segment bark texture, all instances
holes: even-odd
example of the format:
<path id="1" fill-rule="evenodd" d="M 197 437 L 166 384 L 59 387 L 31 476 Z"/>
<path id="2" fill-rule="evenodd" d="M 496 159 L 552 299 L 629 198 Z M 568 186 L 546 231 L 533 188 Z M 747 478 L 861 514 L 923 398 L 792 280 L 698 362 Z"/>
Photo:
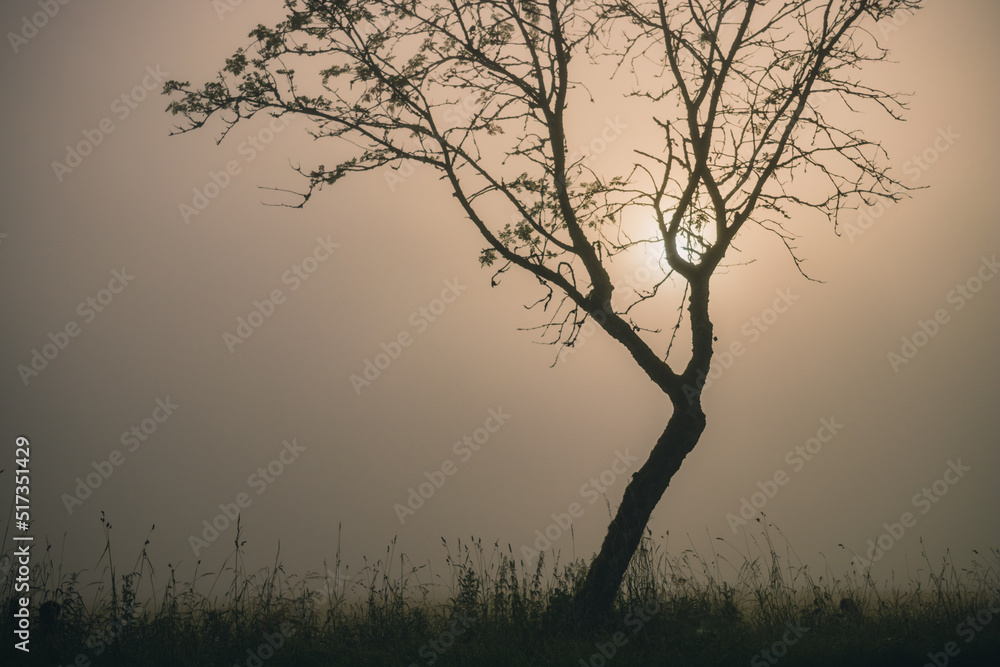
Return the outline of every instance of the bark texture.
<path id="1" fill-rule="evenodd" d="M 695 402 L 691 405 L 676 406 L 673 414 L 645 464 L 634 474 L 625 491 L 622 502 L 611 524 L 598 554 L 590 566 L 583 586 L 576 599 L 577 615 L 582 620 L 595 621 L 610 611 L 629 563 L 638 546 L 650 516 L 685 457 L 696 445 L 706 425 L 706 419 L 699 403 Z"/>

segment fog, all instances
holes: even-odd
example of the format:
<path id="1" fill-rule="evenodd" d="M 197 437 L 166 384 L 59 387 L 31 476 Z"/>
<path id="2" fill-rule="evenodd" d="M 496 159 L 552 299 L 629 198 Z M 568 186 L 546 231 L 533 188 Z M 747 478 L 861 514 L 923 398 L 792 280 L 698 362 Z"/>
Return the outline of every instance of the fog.
<path id="1" fill-rule="evenodd" d="M 104 547 L 103 512 L 120 562 L 134 563 L 149 536 L 149 557 L 189 577 L 196 562 L 215 569 L 233 552 L 236 507 L 249 563 L 266 566 L 278 552 L 288 572 L 322 571 L 339 548 L 352 573 L 393 550 L 443 573 L 446 541 L 475 537 L 522 557 L 545 535 L 563 561 L 595 553 L 631 473 L 641 465 L 669 418 L 671 406 L 619 345 L 597 330 L 556 362 L 557 348 L 537 343 L 546 314 L 523 308 L 542 295 L 536 282 L 510 272 L 497 288 L 477 260 L 483 243 L 430 167 L 353 175 L 298 209 L 268 205 L 285 201 L 273 188 L 302 189 L 292 165 L 332 164 L 344 147 L 308 137 L 306 122 L 255 118 L 216 144 L 222 124 L 174 137 L 162 79 L 207 81 L 256 26 L 281 19 L 281 3 L 67 3 L 27 38 L 38 3 L 17 1 L 0 9 L 7 44 L 0 65 L 5 86 L 0 274 L 3 316 L 0 489 L 12 498 L 15 438 L 30 439 L 31 534 L 52 544 L 67 570 L 95 568 Z M 704 396 L 709 427 L 664 494 L 649 527 L 673 555 L 689 547 L 734 556 L 758 531 L 740 517 L 746 504 L 762 509 L 803 561 L 839 574 L 882 537 L 873 575 L 903 579 L 950 553 L 960 563 L 997 544 L 1000 533 L 996 405 L 1000 396 L 996 175 L 1000 7 L 986 0 L 931 4 L 915 16 L 870 27 L 898 61 L 872 69 L 870 82 L 912 94 L 905 124 L 869 113 L 852 121 L 885 146 L 896 178 L 920 189 L 898 203 L 850 214 L 839 236 L 823 218 L 794 221 L 812 283 L 801 276 L 777 238 L 752 230 L 740 238 L 740 260 L 714 279 L 712 303 L 720 369 Z M 613 124 L 614 142 L 594 163 L 608 167 L 654 141 L 626 100 L 600 98 L 593 107 L 570 108 L 581 146 Z M 672 307 L 651 324 L 668 330 L 677 315 Z M 86 155 L 67 154 L 82 142 L 93 145 Z M 572 535 L 561 524 L 572 510 Z"/>

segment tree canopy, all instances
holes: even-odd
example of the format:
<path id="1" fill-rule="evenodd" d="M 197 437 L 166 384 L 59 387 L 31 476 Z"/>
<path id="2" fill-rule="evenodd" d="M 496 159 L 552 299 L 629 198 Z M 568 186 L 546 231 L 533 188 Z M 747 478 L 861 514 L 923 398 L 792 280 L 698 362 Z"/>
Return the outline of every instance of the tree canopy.
<path id="1" fill-rule="evenodd" d="M 287 18 L 273 27 L 258 26 L 251 33 L 252 43 L 228 58 L 217 78 L 199 87 L 171 80 L 164 93 L 178 96 L 167 109 L 187 120 L 178 132 L 195 130 L 219 115 L 225 136 L 236 124 L 261 112 L 310 118 L 315 139 L 344 139 L 354 150 L 348 159 L 298 170 L 307 185 L 288 206 L 302 206 L 319 191 L 355 173 L 418 163 L 435 168 L 484 242 L 478 261 L 493 271 L 494 285 L 514 266 L 533 275 L 542 287 L 543 339 L 571 347 L 589 317 L 626 348 L 651 381 L 671 398 L 675 414 L 646 464 L 633 477 L 590 577 L 592 603 L 606 607 L 655 504 L 705 426 L 699 395 L 712 358 L 714 337 L 709 305 L 709 282 L 748 223 L 774 233 L 803 271 L 787 221 L 802 215 L 823 213 L 836 230 L 842 212 L 909 189 L 887 172 L 884 149 L 856 126 L 863 115 L 877 110 L 899 120 L 904 107 L 898 96 L 862 82 L 863 66 L 888 57 L 872 30 L 875 21 L 918 8 L 919 0 L 655 0 L 644 2 L 501 0 L 286 0 Z M 606 160 L 599 169 L 577 145 L 592 101 L 627 107 L 629 123 L 646 119 L 626 165 Z M 647 287 L 628 284 L 629 258 L 653 248 L 661 273 Z M 678 317 L 652 305 L 669 280 L 681 295 Z M 691 354 L 677 363 L 669 355 L 686 316 Z M 652 343 L 647 318 L 673 327 L 665 350 Z M 642 229 L 628 220 L 636 209 L 654 223 Z"/>

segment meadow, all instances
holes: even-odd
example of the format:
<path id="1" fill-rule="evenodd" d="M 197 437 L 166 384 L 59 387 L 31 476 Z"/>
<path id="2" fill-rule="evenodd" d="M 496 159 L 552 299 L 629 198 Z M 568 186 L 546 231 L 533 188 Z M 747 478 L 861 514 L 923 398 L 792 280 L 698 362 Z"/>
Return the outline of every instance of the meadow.
<path id="1" fill-rule="evenodd" d="M 863 570 L 842 576 L 814 575 L 799 559 L 778 528 L 764 521 L 740 544 L 726 543 L 741 554 L 741 561 L 687 549 L 668 554 L 668 535 L 658 540 L 647 534 L 631 565 L 613 614 L 596 628 L 582 629 L 570 621 L 569 603 L 586 570 L 584 561 L 561 563 L 548 552 L 531 568 L 514 558 L 511 548 L 475 540 L 442 541 L 445 571 L 432 574 L 429 565 L 414 565 L 390 543 L 384 556 L 349 577 L 338 555 L 324 573 L 289 574 L 276 554 L 273 565 L 250 572 L 245 565 L 247 545 L 237 534 L 231 553 L 219 570 L 178 573 L 173 566 L 154 568 L 149 538 L 133 564 L 118 563 L 109 524 L 104 523 L 106 546 L 93 572 L 64 572 L 53 548 L 37 548 L 30 579 L 32 584 L 31 649 L 27 654 L 13 649 L 13 617 L 5 615 L 3 664 L 176 667 L 184 665 L 254 667 L 350 665 L 415 667 L 456 665 L 562 667 L 781 665 L 785 666 L 1000 665 L 1000 549 L 974 554 L 972 568 L 956 568 L 948 555 L 935 564 L 929 557 L 911 580 L 897 586 Z M 4 531 L 3 600 L 13 597 L 17 566 L 11 566 L 8 530 Z"/>

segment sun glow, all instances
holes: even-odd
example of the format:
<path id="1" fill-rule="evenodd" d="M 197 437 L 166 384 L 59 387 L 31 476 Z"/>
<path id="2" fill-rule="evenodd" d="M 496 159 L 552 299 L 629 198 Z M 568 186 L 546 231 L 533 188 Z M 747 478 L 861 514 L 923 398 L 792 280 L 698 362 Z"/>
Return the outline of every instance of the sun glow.
<path id="1" fill-rule="evenodd" d="M 675 240 L 676 252 L 684 261 L 697 263 L 714 241 L 714 228 L 709 222 L 709 217 L 704 213 L 699 212 L 683 222 Z M 647 263 L 660 262 L 665 268 L 667 264 L 665 242 L 655 218 L 649 217 L 647 212 L 646 219 L 637 225 L 637 240 L 643 249 L 642 256 Z"/>

